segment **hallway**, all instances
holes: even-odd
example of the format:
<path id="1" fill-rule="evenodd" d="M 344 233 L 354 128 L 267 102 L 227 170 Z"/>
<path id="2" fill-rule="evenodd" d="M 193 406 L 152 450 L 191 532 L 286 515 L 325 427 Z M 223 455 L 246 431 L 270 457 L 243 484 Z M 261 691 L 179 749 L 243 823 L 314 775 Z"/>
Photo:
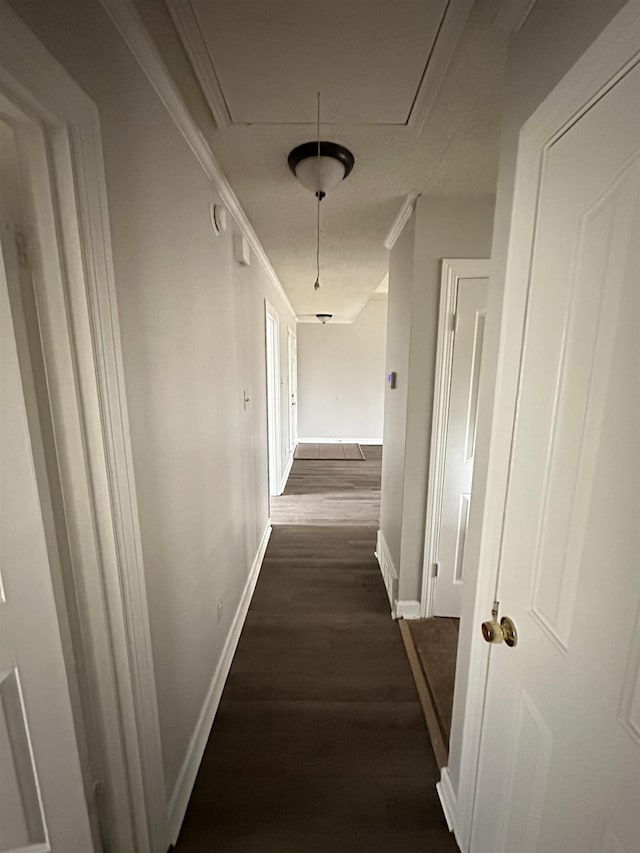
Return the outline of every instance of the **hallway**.
<path id="1" fill-rule="evenodd" d="M 272 503 L 274 527 L 257 586 L 177 845 L 178 853 L 218 850 L 222 853 L 316 853 L 456 851 L 456 845 L 447 830 L 434 787 L 439 777 L 397 625 L 389 618 L 389 606 L 374 554 L 380 487 L 380 448 L 365 447 L 366 462 L 295 461 L 285 494 Z"/>

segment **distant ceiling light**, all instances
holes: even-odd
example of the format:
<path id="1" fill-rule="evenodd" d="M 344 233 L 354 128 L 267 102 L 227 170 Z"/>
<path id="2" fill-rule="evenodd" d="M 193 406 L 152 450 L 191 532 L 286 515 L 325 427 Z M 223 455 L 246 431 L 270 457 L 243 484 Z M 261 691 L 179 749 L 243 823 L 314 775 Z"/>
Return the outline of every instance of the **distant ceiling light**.
<path id="1" fill-rule="evenodd" d="M 320 93 L 317 92 L 317 136 L 316 141 L 302 144 L 293 149 L 288 156 L 288 164 L 294 175 L 302 185 L 313 192 L 317 199 L 316 242 L 316 277 L 313 290 L 320 290 L 320 203 L 330 189 L 335 187 L 351 173 L 355 162 L 353 154 L 343 146 L 333 142 L 320 140 Z"/>
<path id="2" fill-rule="evenodd" d="M 328 320 L 332 319 L 333 315 L 329 313 L 317 313 L 315 316 L 323 325 L 327 323 Z"/>
<path id="3" fill-rule="evenodd" d="M 351 173 L 355 163 L 355 159 L 352 153 L 342 145 L 328 141 L 317 141 L 300 144 L 288 154 L 288 165 L 295 176 L 303 186 L 313 192 L 320 200 L 326 196 L 327 192 L 333 189 Z"/>

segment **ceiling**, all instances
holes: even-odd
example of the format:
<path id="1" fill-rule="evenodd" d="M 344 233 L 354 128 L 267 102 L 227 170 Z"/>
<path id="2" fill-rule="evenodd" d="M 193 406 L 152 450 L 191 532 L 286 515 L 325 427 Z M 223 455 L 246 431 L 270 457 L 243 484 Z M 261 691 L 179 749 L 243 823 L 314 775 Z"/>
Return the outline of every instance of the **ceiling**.
<path id="1" fill-rule="evenodd" d="M 470 0 L 204 0 L 166 0 L 217 125 L 211 141 L 220 163 L 254 227 L 300 319 L 326 311 L 342 322 L 354 319 L 387 272 L 387 251 L 382 244 L 408 191 L 434 195 L 482 195 L 494 193 L 507 35 L 493 25 L 500 0 Z M 321 289 L 315 293 L 315 198 L 294 179 L 287 165 L 287 153 L 298 144 L 315 139 L 316 92 L 321 92 L 321 136 L 349 147 L 357 160 L 352 174 L 321 205 Z"/>

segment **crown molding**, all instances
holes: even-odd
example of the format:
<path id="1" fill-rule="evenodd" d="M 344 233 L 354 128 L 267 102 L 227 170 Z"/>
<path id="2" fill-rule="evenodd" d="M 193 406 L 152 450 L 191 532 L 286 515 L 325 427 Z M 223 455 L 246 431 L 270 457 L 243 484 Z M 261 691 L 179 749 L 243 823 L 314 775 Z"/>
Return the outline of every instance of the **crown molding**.
<path id="1" fill-rule="evenodd" d="M 228 128 L 233 122 L 198 20 L 190 0 L 165 0 L 166 4 L 201 87 L 217 126 L 221 130 Z"/>
<path id="2" fill-rule="evenodd" d="M 420 193 L 416 191 L 411 191 L 406 196 L 394 220 L 388 233 L 383 242 L 384 247 L 389 250 L 393 248 L 407 222 L 415 209 L 415 205 Z"/>
<path id="3" fill-rule="evenodd" d="M 406 125 L 411 128 L 419 135 L 423 130 L 428 116 L 434 104 L 460 38 L 470 15 L 475 0 L 450 0 L 447 4 L 429 57 Z"/>
<path id="4" fill-rule="evenodd" d="M 186 141 L 207 176 L 215 186 L 220 197 L 241 232 L 249 243 L 254 254 L 271 280 L 283 301 L 295 317 L 296 313 L 258 237 L 205 137 L 192 116 L 132 1 L 128 0 L 100 0 L 127 45 Z"/>
<path id="5" fill-rule="evenodd" d="M 537 0 L 505 0 L 494 20 L 494 25 L 498 28 L 507 32 L 512 33 L 519 31 L 524 24 L 535 4 Z"/>

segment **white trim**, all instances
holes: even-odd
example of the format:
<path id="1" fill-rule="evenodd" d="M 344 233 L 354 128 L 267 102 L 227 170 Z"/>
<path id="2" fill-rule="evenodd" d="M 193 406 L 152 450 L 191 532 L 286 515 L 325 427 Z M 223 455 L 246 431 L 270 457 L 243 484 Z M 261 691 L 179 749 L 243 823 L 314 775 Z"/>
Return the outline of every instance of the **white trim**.
<path id="1" fill-rule="evenodd" d="M 394 609 L 394 618 L 399 619 L 412 620 L 416 620 L 420 618 L 420 602 L 417 600 L 397 600 Z"/>
<path id="2" fill-rule="evenodd" d="M 282 494 L 285 490 L 288 479 L 293 465 L 294 459 L 294 453 L 292 452 L 289 457 L 287 464 L 281 478 L 279 489 L 279 494 Z"/>
<path id="3" fill-rule="evenodd" d="M 378 529 L 377 534 L 376 549 L 374 553 L 378 562 L 385 586 L 391 609 L 392 618 L 396 618 L 395 613 L 395 605 L 397 597 L 398 579 L 398 572 L 393 562 L 390 554 L 382 531 Z"/>
<path id="4" fill-rule="evenodd" d="M 525 123 L 520 132 L 505 277 L 504 304 L 501 320 L 485 501 L 482 524 L 477 586 L 471 620 L 477 626 L 484 619 L 495 592 L 507 488 L 508 472 L 526 308 L 530 261 L 535 229 L 540 172 L 546 150 L 574 123 L 638 60 L 640 39 L 640 2 L 630 0 L 583 54 Z M 469 850 L 472 831 L 488 665 L 487 646 L 475 631 L 469 654 L 469 673 L 460 740 L 461 754 L 456 816 L 456 837 L 463 851 Z"/>
<path id="5" fill-rule="evenodd" d="M 486 259 L 442 259 L 441 284 L 435 371 L 435 381 L 427 494 L 427 505 L 425 527 L 425 540 L 423 556 L 421 593 L 421 614 L 423 618 L 433 615 L 434 596 L 436 581 L 432 568 L 438 557 L 440 524 L 444 482 L 445 454 L 447 441 L 449 400 L 451 389 L 455 333 L 450 320 L 456 311 L 459 280 L 466 278 L 489 278 L 490 261 Z"/>
<path id="6" fill-rule="evenodd" d="M 350 444 L 373 445 L 377 446 L 382 445 L 382 438 L 370 438 L 336 437 L 298 437 L 298 444 L 310 443 L 317 444 Z"/>
<path id="7" fill-rule="evenodd" d="M 214 183 L 223 203 L 250 245 L 253 252 L 274 285 L 280 296 L 295 318 L 296 313 L 258 237 L 204 135 L 193 118 L 156 47 L 148 33 L 140 16 L 131 0 L 100 0 L 127 45 L 194 154 L 209 180 Z"/>
<path id="8" fill-rule="evenodd" d="M 410 191 L 405 197 L 395 218 L 382 244 L 386 249 L 391 250 L 400 236 L 406 224 L 410 218 L 415 208 L 416 202 L 420 194 L 418 191 Z"/>
<path id="9" fill-rule="evenodd" d="M 50 234 L 46 221 L 58 217 L 59 239 L 41 246 L 46 258 L 35 286 L 68 531 L 82 645 L 100 742 L 90 742 L 106 794 L 101 798 L 110 841 L 116 849 L 160 853 L 166 849 L 166 808 L 160 734 L 122 362 L 99 115 L 92 101 L 3 0 L 0 4 L 0 89 L 16 108 L 46 133 L 51 149 L 50 177 L 55 189 L 57 210 L 43 208 L 44 193 L 35 190 L 41 217 L 37 231 Z M 63 266 L 65 279 L 56 272 Z"/>
<path id="10" fill-rule="evenodd" d="M 445 9 L 444 16 L 421 81 L 406 125 L 411 128 L 418 134 L 422 132 L 429 114 L 434 105 L 457 45 L 464 30 L 475 0 L 450 0 Z"/>
<path id="11" fill-rule="evenodd" d="M 166 0 L 167 6 L 186 52 L 189 58 L 208 105 L 219 130 L 226 130 L 232 123 L 232 119 L 223 93 L 196 14 L 190 0 Z"/>
<path id="12" fill-rule="evenodd" d="M 198 721 L 192 734 L 186 756 L 169 800 L 169 824 L 170 842 L 175 845 L 177 841 L 199 768 L 225 685 L 257 582 L 272 529 L 271 525 L 267 522 L 223 649 L 204 701 Z"/>
<path id="13" fill-rule="evenodd" d="M 512 33 L 519 31 L 524 24 L 531 12 L 537 0 L 506 0 L 496 15 L 494 21 L 496 27 L 507 32 Z"/>
<path id="14" fill-rule="evenodd" d="M 443 767 L 441 771 L 441 779 L 436 785 L 436 790 L 442 807 L 446 822 L 450 832 L 455 832 L 456 814 L 457 803 L 456 802 L 456 797 L 447 767 Z"/>

